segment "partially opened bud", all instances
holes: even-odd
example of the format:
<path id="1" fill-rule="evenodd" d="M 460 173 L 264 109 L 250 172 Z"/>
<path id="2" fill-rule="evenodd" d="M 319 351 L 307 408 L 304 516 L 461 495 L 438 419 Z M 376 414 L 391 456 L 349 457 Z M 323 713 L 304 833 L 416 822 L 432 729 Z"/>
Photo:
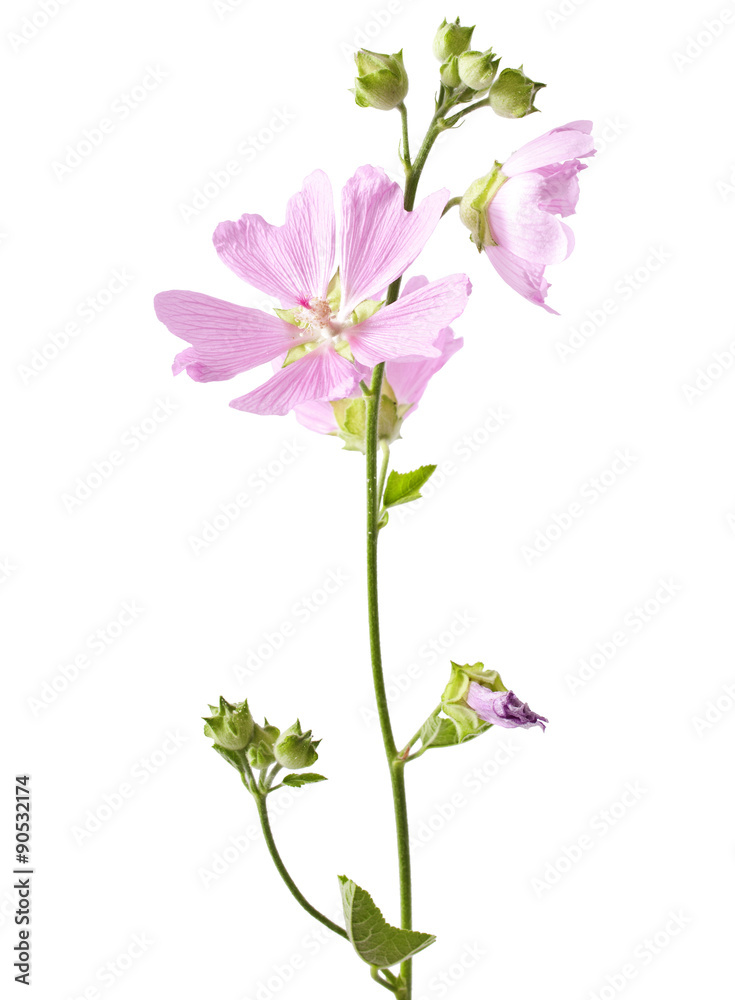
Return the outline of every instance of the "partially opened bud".
<path id="1" fill-rule="evenodd" d="M 486 729 L 490 725 L 497 725 L 503 728 L 529 728 L 537 725 L 544 729 L 548 720 L 534 712 L 504 685 L 497 671 L 485 670 L 482 663 L 462 666 L 452 663 L 452 675 L 442 697 L 442 707 L 446 715 L 454 721 L 461 739 Z"/>
<path id="2" fill-rule="evenodd" d="M 402 51 L 392 55 L 376 53 L 361 48 L 355 55 L 358 74 L 354 90 L 356 103 L 362 107 L 371 107 L 381 110 L 393 110 L 403 102 L 408 92 L 409 84 L 403 61 Z"/>
<path id="3" fill-rule="evenodd" d="M 433 51 L 435 56 L 442 64 L 453 56 L 457 56 L 469 49 L 474 27 L 461 27 L 458 17 L 455 22 L 447 23 L 446 18 L 437 31 L 433 44 Z"/>
<path id="4" fill-rule="evenodd" d="M 495 78 L 500 61 L 499 57 L 495 59 L 492 50 L 487 50 L 487 52 L 469 51 L 462 54 L 458 57 L 458 73 L 462 83 L 474 91 L 481 93 L 489 89 Z"/>
<path id="5" fill-rule="evenodd" d="M 320 741 L 312 741 L 312 730 L 302 733 L 299 720 L 295 724 L 281 734 L 275 742 L 274 751 L 276 761 L 283 767 L 294 770 L 301 769 L 312 765 L 318 758 L 316 748 Z"/>
<path id="6" fill-rule="evenodd" d="M 523 73 L 523 66 L 516 69 L 505 68 L 500 74 L 491 87 L 488 98 L 490 106 L 499 116 L 507 118 L 520 118 L 539 110 L 532 105 L 538 91 L 547 85 L 533 81 Z"/>
<path id="7" fill-rule="evenodd" d="M 212 712 L 211 717 L 204 717 L 205 724 L 204 731 L 205 735 L 213 739 L 216 745 L 227 750 L 239 750 L 245 748 L 250 741 L 253 732 L 254 722 L 249 710 L 247 701 L 230 705 L 222 696 L 218 706 L 209 705 Z"/>

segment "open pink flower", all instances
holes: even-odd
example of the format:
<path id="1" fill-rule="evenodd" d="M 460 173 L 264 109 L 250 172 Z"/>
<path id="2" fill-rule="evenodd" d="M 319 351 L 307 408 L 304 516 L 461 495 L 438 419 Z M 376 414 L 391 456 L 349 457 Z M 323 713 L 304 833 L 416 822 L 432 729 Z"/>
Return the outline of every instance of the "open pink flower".
<path id="1" fill-rule="evenodd" d="M 438 334 L 433 346 L 437 349 L 438 355 L 434 357 L 409 357 L 388 361 L 385 366 L 385 378 L 393 392 L 403 420 L 415 411 L 431 379 L 463 345 L 463 339 L 455 337 L 451 327 L 444 327 Z M 293 413 L 301 424 L 311 430 L 325 434 L 338 433 L 338 426 L 333 409 L 328 401 L 313 401 L 296 406 Z M 407 281 L 402 295 L 407 296 L 429 285 L 428 279 L 423 276 L 415 276 Z M 360 375 L 369 383 L 373 370 L 365 368 Z M 360 394 L 360 390 L 349 394 L 357 398 Z"/>
<path id="2" fill-rule="evenodd" d="M 466 275 L 457 274 L 426 284 L 384 308 L 355 311 L 362 302 L 373 299 L 413 263 L 441 217 L 449 192 L 441 190 L 423 200 L 413 212 L 404 211 L 401 188 L 376 167 L 361 167 L 342 189 L 340 292 L 332 279 L 336 242 L 333 197 L 330 183 L 323 171 L 315 171 L 305 181 L 301 192 L 289 199 L 284 226 L 272 226 L 259 215 L 243 215 L 238 222 L 222 222 L 214 232 L 214 244 L 221 258 L 238 276 L 260 290 L 279 299 L 288 319 L 189 291 L 168 291 L 155 296 L 156 315 L 172 332 L 192 345 L 175 358 L 174 374 L 184 370 L 196 381 L 225 380 L 303 347 L 262 386 L 230 402 L 236 409 L 263 414 L 284 414 L 304 402 L 348 397 L 361 379 L 360 367 L 409 356 L 439 358 L 441 350 L 433 345 L 439 332 L 463 312 L 471 287 Z"/>
<path id="3" fill-rule="evenodd" d="M 575 121 L 554 129 L 521 147 L 493 172 L 473 185 L 463 200 L 463 218 L 502 279 L 525 298 L 555 314 L 545 301 L 549 285 L 544 276 L 545 266 L 566 260 L 574 246 L 573 231 L 559 218 L 574 214 L 579 195 L 578 173 L 587 166 L 579 161 L 594 154 L 594 141 L 590 134 L 592 125 L 591 121 Z"/>

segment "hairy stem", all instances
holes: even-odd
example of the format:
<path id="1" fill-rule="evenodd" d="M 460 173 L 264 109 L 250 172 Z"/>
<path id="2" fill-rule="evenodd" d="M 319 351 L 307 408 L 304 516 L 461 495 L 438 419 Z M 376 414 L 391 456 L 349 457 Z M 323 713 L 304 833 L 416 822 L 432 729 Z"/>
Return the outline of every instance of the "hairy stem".
<path id="1" fill-rule="evenodd" d="M 254 793 L 260 820 L 264 836 L 269 852 L 277 870 L 289 890 L 299 904 L 313 917 L 336 934 L 346 939 L 347 935 L 346 931 L 323 914 L 307 900 L 298 888 L 288 871 L 277 849 L 273 835 L 267 810 L 266 795 L 261 793 Z"/>

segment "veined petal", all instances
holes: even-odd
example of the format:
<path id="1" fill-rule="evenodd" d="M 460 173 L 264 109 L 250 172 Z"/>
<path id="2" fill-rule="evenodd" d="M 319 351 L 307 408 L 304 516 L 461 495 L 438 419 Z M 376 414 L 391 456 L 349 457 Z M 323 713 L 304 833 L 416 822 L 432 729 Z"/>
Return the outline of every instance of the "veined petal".
<path id="1" fill-rule="evenodd" d="M 303 403 L 294 407 L 294 415 L 299 423 L 308 429 L 323 434 L 337 433 L 338 426 L 330 401 L 322 400 Z"/>
<path id="2" fill-rule="evenodd" d="M 490 261 L 501 278 L 512 288 L 529 301 L 542 307 L 548 312 L 558 316 L 558 312 L 544 303 L 550 286 L 544 277 L 545 265 L 531 263 L 517 257 L 505 248 L 498 246 L 487 246 L 485 251 Z"/>
<path id="3" fill-rule="evenodd" d="M 325 298 L 334 263 L 335 243 L 335 216 L 331 184 L 325 173 L 317 169 L 305 179 L 302 191 L 292 197 L 287 204 L 285 225 L 279 227 L 269 224 L 259 215 L 244 214 L 238 222 L 228 221 L 218 224 L 213 238 L 219 256 L 239 277 L 265 293 L 277 296 L 286 307 L 307 303 L 312 297 Z"/>
<path id="4" fill-rule="evenodd" d="M 239 410 L 261 414 L 284 415 L 301 403 L 317 400 L 342 398 L 350 394 L 357 383 L 358 377 L 353 365 L 336 353 L 331 344 L 324 344 L 313 350 L 300 359 L 281 369 L 263 385 L 249 393 L 232 401 L 230 405 Z"/>
<path id="5" fill-rule="evenodd" d="M 464 310 L 472 285 L 465 274 L 455 274 L 430 283 L 400 298 L 394 303 L 379 310 L 376 314 L 359 324 L 343 332 L 357 361 L 371 366 L 383 361 L 414 356 L 437 358 L 441 352 L 433 345 L 440 331 L 458 317 Z"/>
<path id="6" fill-rule="evenodd" d="M 451 327 L 441 330 L 433 346 L 440 352 L 437 358 L 418 358 L 394 360 L 386 363 L 385 376 L 393 391 L 399 405 L 410 405 L 410 409 L 406 411 L 405 416 L 413 414 L 431 379 L 463 345 L 463 338 L 455 338 Z"/>
<path id="7" fill-rule="evenodd" d="M 362 166 L 346 184 L 342 194 L 341 266 L 342 298 L 341 316 L 347 316 L 361 300 L 373 297 L 403 273 L 416 259 L 438 222 L 450 194 L 445 188 L 427 197 L 411 212 L 404 211 L 402 187 L 390 180 L 382 170 L 371 166 Z"/>
<path id="8" fill-rule="evenodd" d="M 189 342 L 195 351 L 193 355 L 188 351 L 180 352 L 174 363 L 174 374 L 185 368 L 196 381 L 224 380 L 265 363 L 294 346 L 310 341 L 312 336 L 304 337 L 302 331 L 280 319 L 259 310 L 237 305 L 199 293 L 174 290 L 155 295 L 154 305 L 157 316 L 173 334 Z"/>
<path id="9" fill-rule="evenodd" d="M 502 166 L 502 172 L 509 177 L 555 163 L 560 163 L 570 159 L 594 155 L 594 140 L 591 135 L 592 121 L 580 120 L 555 128 L 526 144 L 512 154 Z"/>
<path id="10" fill-rule="evenodd" d="M 522 173 L 511 179 L 502 186 L 490 203 L 487 211 L 492 235 L 497 243 L 522 259 L 537 263 L 557 263 L 565 259 L 574 247 L 571 229 L 539 205 L 544 200 L 546 179 L 541 173 Z"/>

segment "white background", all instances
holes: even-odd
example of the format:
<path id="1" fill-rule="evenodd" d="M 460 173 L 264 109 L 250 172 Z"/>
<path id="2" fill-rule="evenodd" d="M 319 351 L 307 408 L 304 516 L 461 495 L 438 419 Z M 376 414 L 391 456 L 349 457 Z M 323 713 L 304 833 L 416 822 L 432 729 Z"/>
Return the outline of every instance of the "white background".
<path id="1" fill-rule="evenodd" d="M 570 119 L 594 118 L 600 152 L 583 176 L 573 257 L 549 272 L 555 317 L 523 301 L 473 249 L 455 214 L 443 220 L 414 273 L 468 272 L 475 290 L 457 329 L 466 346 L 435 381 L 393 452 L 397 468 L 445 463 L 425 501 L 395 517 L 381 539 L 385 657 L 399 739 L 406 739 L 438 700 L 452 660 L 486 663 L 551 722 L 547 731 L 493 731 L 466 747 L 428 754 L 408 770 L 416 878 L 416 925 L 439 939 L 416 963 L 416 997 L 586 998 L 728 996 L 731 977 L 733 652 L 732 628 L 735 507 L 732 289 L 735 164 L 730 113 L 735 14 L 731 6 L 632 2 L 418 3 L 221 3 L 204 0 L 67 1 L 44 25 L 38 4 L 14 0 L 3 5 L 1 260 L 4 287 L 2 609 L 7 635 L 2 699 L 4 795 L 0 880 L 2 979 L 12 989 L 12 775 L 29 771 L 34 795 L 34 992 L 40 998 L 218 997 L 227 1000 L 377 995 L 366 968 L 298 908 L 275 875 L 256 829 L 253 803 L 201 734 L 199 717 L 221 692 L 285 727 L 298 716 L 322 738 L 319 767 L 331 780 L 295 796 L 283 791 L 274 828 L 285 857 L 306 894 L 331 915 L 338 905 L 337 875 L 345 873 L 371 891 L 389 919 L 398 920 L 388 780 L 370 700 L 364 600 L 362 458 L 284 418 L 258 418 L 228 408 L 228 400 L 259 383 L 261 372 L 203 386 L 169 373 L 178 343 L 155 318 L 150 300 L 159 289 L 189 288 L 253 306 L 264 300 L 220 264 L 210 240 L 216 223 L 253 211 L 279 223 L 286 200 L 314 167 L 326 168 L 336 187 L 367 161 L 397 174 L 398 117 L 354 106 L 350 45 L 405 51 L 413 142 L 430 117 L 437 72 L 430 41 L 443 16 L 478 24 L 475 40 L 549 85 L 536 101 L 543 113 L 512 122 L 482 111 L 437 146 L 422 183 L 423 194 L 445 185 L 455 194 L 527 140 Z M 192 540 L 242 491 L 251 503 L 197 555 Z M 54 167 L 105 117 L 115 128 L 69 172 Z M 81 504 L 66 501 L 114 450 L 123 460 Z M 593 484 L 621 450 L 630 465 L 603 493 Z M 240 171 L 187 212 L 197 194 L 233 160 Z M 583 511 L 563 533 L 553 523 L 575 501 Z M 266 640 L 287 622 L 294 632 L 275 652 Z M 345 579 L 325 603 L 320 589 L 331 574 Z M 495 433 L 484 427 L 493 410 L 507 415 Z"/>

